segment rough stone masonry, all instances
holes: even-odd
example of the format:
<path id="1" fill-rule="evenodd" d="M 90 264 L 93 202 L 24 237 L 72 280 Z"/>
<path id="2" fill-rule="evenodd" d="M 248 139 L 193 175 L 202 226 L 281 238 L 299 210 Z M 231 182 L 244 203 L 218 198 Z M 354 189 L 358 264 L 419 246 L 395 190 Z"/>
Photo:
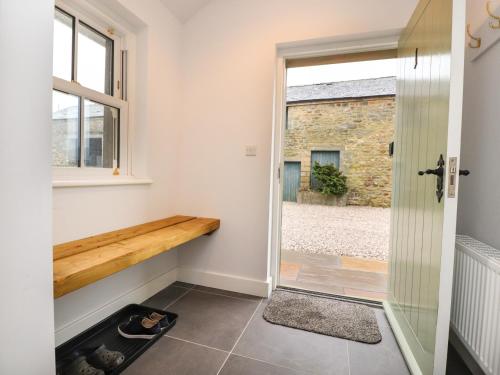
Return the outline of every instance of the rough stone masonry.
<path id="1" fill-rule="evenodd" d="M 391 180 L 392 160 L 388 154 L 388 147 L 394 136 L 395 106 L 395 77 L 386 77 L 377 79 L 341 82 L 337 83 L 294 87 L 288 88 L 287 119 L 287 128 L 285 132 L 285 161 L 301 161 L 301 173 L 300 190 L 310 189 L 311 167 L 311 151 L 338 151 L 340 158 L 339 168 L 347 177 L 348 188 L 347 205 L 382 207 L 391 207 Z"/>

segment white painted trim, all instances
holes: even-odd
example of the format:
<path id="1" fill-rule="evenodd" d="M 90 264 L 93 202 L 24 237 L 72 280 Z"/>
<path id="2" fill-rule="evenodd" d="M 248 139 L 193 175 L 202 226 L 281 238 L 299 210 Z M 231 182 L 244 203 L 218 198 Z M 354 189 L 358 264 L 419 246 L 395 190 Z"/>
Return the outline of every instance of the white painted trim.
<path id="1" fill-rule="evenodd" d="M 272 281 L 269 277 L 267 280 L 261 280 L 246 278 L 235 275 L 224 274 L 212 272 L 208 272 L 203 270 L 182 267 L 177 269 L 177 273 L 178 281 L 209 287 L 230 291 L 257 296 L 262 297 L 267 297 L 270 293 Z"/>
<path id="2" fill-rule="evenodd" d="M 401 329 L 393 311 L 391 305 L 388 301 L 383 301 L 383 305 L 385 313 L 398 344 L 401 351 L 408 367 L 412 375 L 421 375 L 423 374 L 413 353 L 410 346 L 407 341 L 403 332 Z"/>
<path id="3" fill-rule="evenodd" d="M 449 183 L 448 178 L 445 184 L 442 244 L 437 320 L 435 350 L 434 355 L 434 375 L 445 375 L 446 371 L 453 284 L 454 261 L 456 238 L 457 204 L 457 197 L 459 192 L 460 178 L 456 179 L 456 193 L 454 198 L 448 198 Z M 460 167 L 460 155 L 461 139 L 463 92 L 465 49 L 465 41 L 466 7 L 465 0 L 453 0 L 452 15 L 452 29 L 450 67 L 450 94 L 449 103 L 446 169 L 450 169 L 448 163 L 451 157 L 456 157 L 458 161 L 457 171 Z"/>
<path id="4" fill-rule="evenodd" d="M 343 35 L 334 37 L 283 43 L 277 44 L 278 56 L 288 58 L 301 58 L 327 56 L 351 53 L 375 51 L 397 48 L 398 40 L 402 30 L 400 29 L 393 29 L 366 33 Z"/>
<path id="5" fill-rule="evenodd" d="M 52 184 L 53 188 L 78 187 L 85 187 L 108 186 L 135 185 L 149 185 L 153 183 L 153 180 L 149 178 L 138 178 L 130 177 L 122 178 L 118 176 L 116 177 L 111 177 L 99 179 L 100 178 L 90 179 L 67 179 L 53 180 Z"/>
<path id="6" fill-rule="evenodd" d="M 139 303 L 151 297 L 177 280 L 177 268 L 174 269 L 157 277 L 134 289 L 127 292 L 92 312 L 77 318 L 71 322 L 64 325 L 56 329 L 55 334 L 55 342 L 57 346 L 73 337 L 117 311 L 128 304 Z"/>
<path id="7" fill-rule="evenodd" d="M 278 176 L 278 169 L 284 172 L 284 153 L 283 153 L 286 104 L 286 59 L 324 56 L 360 52 L 394 49 L 398 47 L 398 41 L 401 29 L 352 35 L 344 35 L 336 37 L 276 44 L 276 63 L 274 97 L 274 105 L 272 142 L 270 198 L 269 209 L 268 256 L 268 276 L 272 281 L 273 290 L 279 283 L 279 275 L 281 232 L 282 189 Z"/>

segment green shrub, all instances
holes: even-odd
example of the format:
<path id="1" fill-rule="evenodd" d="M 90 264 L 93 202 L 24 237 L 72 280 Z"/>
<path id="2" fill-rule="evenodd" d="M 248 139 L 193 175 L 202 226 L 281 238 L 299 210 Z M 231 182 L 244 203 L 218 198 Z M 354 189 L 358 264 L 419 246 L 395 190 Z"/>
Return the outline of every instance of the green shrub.
<path id="1" fill-rule="evenodd" d="M 348 190 L 347 185 L 347 177 L 342 174 L 333 164 L 321 165 L 317 162 L 315 162 L 313 168 L 313 175 L 319 183 L 316 190 L 326 195 L 330 195 L 341 196 L 345 194 Z"/>

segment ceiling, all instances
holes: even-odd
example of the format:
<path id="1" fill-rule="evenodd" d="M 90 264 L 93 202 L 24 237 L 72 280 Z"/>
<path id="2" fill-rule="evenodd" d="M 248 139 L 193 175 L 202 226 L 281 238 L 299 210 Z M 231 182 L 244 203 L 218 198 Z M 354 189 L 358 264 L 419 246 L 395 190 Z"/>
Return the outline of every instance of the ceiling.
<path id="1" fill-rule="evenodd" d="M 200 9 L 207 4 L 211 0 L 161 0 L 164 5 L 183 23 L 193 16 Z"/>

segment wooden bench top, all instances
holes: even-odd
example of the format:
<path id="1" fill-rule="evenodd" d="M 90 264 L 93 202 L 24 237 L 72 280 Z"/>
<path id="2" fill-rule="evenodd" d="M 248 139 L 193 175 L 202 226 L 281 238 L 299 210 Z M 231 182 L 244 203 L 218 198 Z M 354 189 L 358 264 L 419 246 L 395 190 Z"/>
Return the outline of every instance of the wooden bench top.
<path id="1" fill-rule="evenodd" d="M 150 258 L 203 235 L 209 234 L 218 229 L 220 225 L 220 219 L 199 218 L 188 216 L 176 216 L 82 239 L 54 246 L 54 297 L 57 298 Z"/>

